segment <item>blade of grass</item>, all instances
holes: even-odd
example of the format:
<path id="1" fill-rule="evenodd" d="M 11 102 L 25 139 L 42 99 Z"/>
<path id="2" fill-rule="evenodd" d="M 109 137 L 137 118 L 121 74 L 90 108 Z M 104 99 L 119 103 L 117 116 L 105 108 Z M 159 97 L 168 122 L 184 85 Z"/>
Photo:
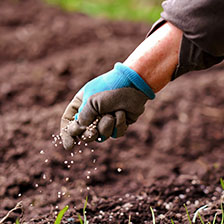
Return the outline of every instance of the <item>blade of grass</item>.
<path id="1" fill-rule="evenodd" d="M 184 204 L 185 209 L 188 217 L 189 223 L 192 224 L 188 210 L 186 205 Z"/>
<path id="2" fill-rule="evenodd" d="M 78 214 L 78 218 L 80 222 L 80 224 L 83 224 L 83 221 L 80 214 Z"/>
<path id="3" fill-rule="evenodd" d="M 128 224 L 131 224 L 131 215 L 129 215 L 129 219 Z"/>
<path id="4" fill-rule="evenodd" d="M 86 198 L 83 209 L 83 210 L 84 224 L 88 223 L 87 222 L 86 211 L 85 211 L 87 206 L 88 198 L 88 196 L 86 196 Z"/>
<path id="5" fill-rule="evenodd" d="M 224 190 L 224 182 L 222 178 L 220 178 L 220 182 L 223 190 Z"/>
<path id="6" fill-rule="evenodd" d="M 200 211 L 208 207 L 208 205 L 205 205 L 203 206 L 198 209 L 197 210 L 195 213 L 193 218 L 192 221 L 194 224 L 196 222 L 197 216 L 198 216 Z"/>
<path id="7" fill-rule="evenodd" d="M 83 209 L 83 221 L 81 216 L 78 212 L 78 218 L 80 222 L 80 224 L 88 224 L 87 218 L 86 215 L 86 209 L 88 200 L 88 196 L 86 196 L 86 198 Z"/>
<path id="8" fill-rule="evenodd" d="M 67 204 L 59 213 L 54 223 L 55 224 L 60 224 L 61 223 L 61 219 L 62 219 L 66 211 L 67 211 L 69 207 Z"/>
<path id="9" fill-rule="evenodd" d="M 174 222 L 171 218 L 171 224 L 174 224 Z"/>
<path id="10" fill-rule="evenodd" d="M 199 212 L 198 214 L 199 218 L 202 224 L 204 224 L 204 222 Z"/>
<path id="11" fill-rule="evenodd" d="M 217 215 L 217 212 L 214 217 L 213 223 L 211 224 L 215 224 Z"/>
<path id="12" fill-rule="evenodd" d="M 221 205 L 222 217 L 221 224 L 223 224 L 224 222 L 224 212 L 222 203 L 221 201 Z"/>
<path id="13" fill-rule="evenodd" d="M 156 224 L 154 212 L 151 206 L 150 205 L 151 215 L 152 213 L 153 224 Z"/>
<path id="14" fill-rule="evenodd" d="M 16 224 L 20 224 L 19 221 L 18 217 L 16 220 Z"/>

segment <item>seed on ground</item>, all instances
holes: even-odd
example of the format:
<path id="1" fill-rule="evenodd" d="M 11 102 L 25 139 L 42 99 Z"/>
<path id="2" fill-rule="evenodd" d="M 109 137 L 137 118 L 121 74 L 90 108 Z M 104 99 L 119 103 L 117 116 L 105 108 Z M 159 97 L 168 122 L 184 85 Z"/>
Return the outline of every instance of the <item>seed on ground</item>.
<path id="1" fill-rule="evenodd" d="M 121 168 L 117 168 L 117 171 L 120 172 L 123 170 Z"/>

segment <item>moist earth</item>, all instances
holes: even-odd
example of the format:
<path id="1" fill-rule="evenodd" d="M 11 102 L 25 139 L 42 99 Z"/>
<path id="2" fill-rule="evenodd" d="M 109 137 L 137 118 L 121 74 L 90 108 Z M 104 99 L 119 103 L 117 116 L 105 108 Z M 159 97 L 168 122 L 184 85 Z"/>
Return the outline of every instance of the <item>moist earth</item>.
<path id="1" fill-rule="evenodd" d="M 88 223 L 128 223 L 130 218 L 131 222 L 139 224 L 152 223 L 151 206 L 154 210 L 157 223 L 164 224 L 171 223 L 171 217 L 177 223 L 188 223 L 187 215 L 184 206 L 185 203 L 192 218 L 195 211 L 202 206 L 208 204 L 208 208 L 200 213 L 206 222 L 211 221 L 217 212 L 217 224 L 221 219 L 220 207 L 222 190 L 219 180 L 223 177 L 224 159 L 224 71 L 222 65 L 209 70 L 185 75 L 172 82 L 158 94 L 155 100 L 148 102 L 144 113 L 136 123 L 130 126 L 125 136 L 117 140 L 111 139 L 103 143 L 96 143 L 76 145 L 72 151 L 65 151 L 57 137 L 59 133 L 60 118 L 66 106 L 78 90 L 89 80 L 111 69 L 117 61 L 123 61 L 145 37 L 150 25 L 141 23 L 109 21 L 105 19 L 92 18 L 79 13 L 66 12 L 37 0 L 0 0 L 0 7 L 0 150 L 0 217 L 5 218 L 3 223 L 14 223 L 17 217 L 21 223 L 53 223 L 57 214 L 64 206 L 70 205 L 61 223 L 79 223 L 77 214 L 81 213 L 87 195 L 88 199 L 86 211 Z M 7 213 L 19 203 L 20 207 L 6 217 Z"/>

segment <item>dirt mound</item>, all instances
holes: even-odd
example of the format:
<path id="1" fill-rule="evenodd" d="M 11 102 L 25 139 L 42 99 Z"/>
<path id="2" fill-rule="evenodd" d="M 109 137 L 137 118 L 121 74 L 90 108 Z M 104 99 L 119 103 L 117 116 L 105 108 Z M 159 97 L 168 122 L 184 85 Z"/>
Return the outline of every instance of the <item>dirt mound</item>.
<path id="1" fill-rule="evenodd" d="M 59 131 L 60 117 L 69 101 L 85 82 L 111 69 L 115 62 L 124 60 L 127 56 L 144 38 L 149 28 L 146 24 L 123 22 L 114 22 L 93 18 L 77 13 L 66 13 L 35 0 L 14 1 L 10 0 L 1 0 L 0 5 L 0 123 L 0 163 L 0 217 L 4 217 L 8 211 L 14 207 L 21 200 L 24 210 L 23 220 L 29 223 L 52 223 L 57 212 L 67 204 L 71 206 L 62 223 L 78 223 L 77 212 L 81 213 L 86 194 L 88 196 L 87 217 L 90 223 L 128 223 L 129 214 L 133 223 L 151 223 L 151 216 L 149 205 L 153 207 L 159 223 L 169 223 L 171 217 L 178 223 L 188 223 L 183 203 L 186 203 L 191 213 L 204 204 L 211 203 L 209 209 L 205 215 L 206 220 L 210 220 L 219 207 L 221 192 L 219 178 L 223 176 L 224 146 L 224 96 L 223 92 L 224 82 L 223 70 L 213 70 L 184 76 L 172 83 L 161 92 L 153 102 L 148 102 L 145 113 L 136 124 L 132 125 L 125 137 L 118 140 L 110 140 L 100 144 L 96 143 L 78 146 L 72 151 L 64 151 L 56 135 Z M 11 216 L 5 222 L 12 223 L 17 215 Z M 53 138 L 57 140 L 56 146 Z"/>

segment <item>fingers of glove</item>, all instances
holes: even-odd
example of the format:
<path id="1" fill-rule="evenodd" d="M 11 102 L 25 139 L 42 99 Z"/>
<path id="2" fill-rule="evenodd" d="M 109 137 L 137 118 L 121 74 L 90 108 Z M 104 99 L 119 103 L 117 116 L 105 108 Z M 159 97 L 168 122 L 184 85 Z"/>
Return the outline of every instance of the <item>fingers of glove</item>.
<path id="1" fill-rule="evenodd" d="M 82 140 L 87 143 L 92 142 L 96 140 L 98 136 L 98 132 L 95 128 L 91 129 L 93 128 L 87 128 L 85 132 L 83 132 L 81 136 L 81 140 Z"/>
<path id="2" fill-rule="evenodd" d="M 75 141 L 76 140 L 65 131 L 64 130 L 61 134 L 63 146 L 66 150 L 69 150 L 73 148 Z"/>
<path id="3" fill-rule="evenodd" d="M 116 111 L 115 113 L 116 121 L 112 136 L 113 138 L 117 138 L 122 136 L 124 135 L 126 131 L 128 126 L 127 127 L 126 120 L 126 115 L 124 111 L 120 110 L 121 111 Z"/>
<path id="4" fill-rule="evenodd" d="M 89 99 L 88 101 L 84 107 L 83 107 L 82 111 L 79 112 L 78 121 L 81 126 L 86 126 L 86 127 L 93 123 L 93 122 L 97 117 L 99 114 L 92 105 Z"/>
<path id="5" fill-rule="evenodd" d="M 61 121 L 61 126 L 60 135 L 62 139 L 63 147 L 67 150 L 72 149 L 74 145 L 75 140 L 68 132 L 68 125 L 70 121 L 66 119 L 62 118 Z"/>
<path id="6" fill-rule="evenodd" d="M 62 117 L 62 119 L 64 119 L 70 121 L 74 120 L 74 117 L 77 112 L 78 114 L 78 110 L 82 103 L 82 101 L 83 91 L 79 91 L 75 96 L 71 102 L 70 102 L 66 108 L 64 113 Z M 62 128 L 64 128 L 63 126 Z"/>
<path id="7" fill-rule="evenodd" d="M 68 131 L 68 128 L 70 124 L 74 118 L 74 115 L 78 112 L 78 108 L 79 108 L 82 102 L 82 95 L 80 91 L 73 99 L 66 108 L 64 113 L 61 119 L 60 132 L 61 137 L 62 139 L 63 145 L 65 149 L 71 149 L 74 145 L 75 140 L 70 134 Z"/>
<path id="8" fill-rule="evenodd" d="M 96 141 L 101 142 L 102 142 L 109 138 L 112 135 L 113 131 L 115 122 L 115 118 L 111 115 L 109 114 L 107 114 L 103 116 L 99 122 L 98 125 L 99 139 Z"/>
<path id="9" fill-rule="evenodd" d="M 128 87 L 129 88 L 124 88 L 113 90 L 104 91 L 104 92 L 97 93 L 88 98 L 87 102 L 79 113 L 78 121 L 81 126 L 88 126 L 95 120 L 97 116 L 101 115 L 114 113 L 121 110 L 126 112 L 126 124 L 128 125 L 136 121 L 139 116 L 143 113 L 144 109 L 144 105 L 148 98 L 145 94 L 139 91 L 134 88 Z M 120 130 L 121 134 L 117 135 L 121 135 L 125 131 L 125 127 L 124 130 Z"/>
<path id="10" fill-rule="evenodd" d="M 67 128 L 68 129 L 67 132 L 72 136 L 78 136 L 82 134 L 86 129 L 86 127 L 84 126 L 79 125 L 77 121 L 75 120 L 74 120 L 70 122 Z"/>

